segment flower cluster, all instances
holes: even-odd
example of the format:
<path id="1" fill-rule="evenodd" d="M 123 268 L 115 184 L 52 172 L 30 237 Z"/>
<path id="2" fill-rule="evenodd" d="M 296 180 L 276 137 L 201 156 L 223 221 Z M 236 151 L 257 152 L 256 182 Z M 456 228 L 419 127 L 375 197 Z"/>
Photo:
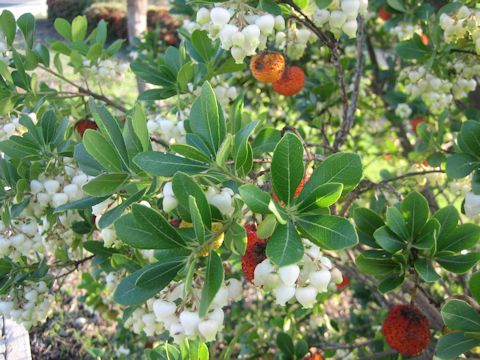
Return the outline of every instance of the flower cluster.
<path id="1" fill-rule="evenodd" d="M 44 249 L 42 239 L 36 219 L 31 217 L 24 217 L 13 220 L 11 226 L 7 226 L 4 222 L 0 221 L 0 257 L 9 257 L 13 260 L 19 260 L 23 256 L 29 257 L 34 255 L 36 252 L 43 253 Z"/>
<path id="2" fill-rule="evenodd" d="M 317 294 L 325 292 L 328 290 L 331 283 L 339 284 L 343 281 L 343 277 L 339 270 L 333 267 L 330 259 L 322 255 L 319 247 L 311 243 L 307 240 L 304 240 L 305 250 L 305 254 L 302 260 L 295 264 L 279 267 L 272 264 L 268 258 L 264 260 L 256 266 L 254 273 L 254 284 L 267 290 L 273 291 L 277 304 L 282 305 L 294 298 L 305 308 L 311 308 L 316 302 Z"/>
<path id="3" fill-rule="evenodd" d="M 37 283 L 33 282 L 26 282 L 22 284 L 22 286 L 12 288 L 8 294 L 0 297 L 0 314 L 17 322 L 22 324 L 27 329 L 45 320 L 51 311 L 54 300 L 54 296 L 49 294 L 47 285 L 43 280 Z"/>
<path id="4" fill-rule="evenodd" d="M 20 119 L 15 117 L 15 118 L 10 119 L 7 123 L 0 125 L 0 140 L 5 140 L 9 138 L 14 135 L 16 135 L 21 136 L 26 130 L 26 128 L 22 125 L 21 125 L 19 121 Z"/>
<path id="5" fill-rule="evenodd" d="M 444 12 L 440 17 L 440 25 L 444 32 L 445 41 L 448 43 L 455 43 L 466 38 L 472 40 L 475 46 L 476 52 L 480 54 L 480 10 L 469 9 L 467 6 L 461 6 L 453 16 L 450 16 Z"/>
<path id="6" fill-rule="evenodd" d="M 210 204 L 214 206 L 224 215 L 229 217 L 233 214 L 234 210 L 234 193 L 231 189 L 226 187 L 219 189 L 213 187 L 209 187 L 205 193 L 207 200 Z M 174 210 L 178 205 L 178 201 L 173 191 L 172 184 L 171 182 L 166 182 L 163 188 L 163 210 L 168 213 Z"/>
<path id="7" fill-rule="evenodd" d="M 412 113 L 412 110 L 409 105 L 405 103 L 400 103 L 402 104 L 398 104 L 395 110 L 395 114 L 401 118 L 404 119 L 408 119 Z"/>
<path id="8" fill-rule="evenodd" d="M 336 37 L 340 37 L 343 33 L 352 38 L 356 36 L 358 27 L 357 20 L 358 15 L 367 15 L 368 0 L 335 0 L 329 5 L 327 9 L 323 9 L 315 8 L 312 19 L 317 26 L 325 28 L 333 33 Z"/>
<path id="9" fill-rule="evenodd" d="M 389 29 L 389 32 L 391 36 L 395 36 L 401 41 L 411 39 L 415 33 L 419 34 L 420 35 L 422 34 L 422 30 L 420 26 L 411 24 L 405 24 L 401 23 Z"/>
<path id="10" fill-rule="evenodd" d="M 129 64 L 125 62 L 126 63 L 117 63 L 109 59 L 97 61 L 83 60 L 84 70 L 84 74 L 92 76 L 99 82 L 110 82 L 117 81 L 124 77 L 125 73 L 129 68 Z"/>
<path id="11" fill-rule="evenodd" d="M 166 118 L 160 115 L 154 115 L 149 117 L 147 124 L 148 130 L 151 135 L 157 135 L 169 143 L 185 143 L 185 137 L 186 133 L 184 127 L 184 121 L 182 120 L 174 121 Z"/>
<path id="12" fill-rule="evenodd" d="M 213 300 L 211 308 L 205 317 L 200 318 L 198 311 L 198 299 L 200 299 L 201 285 L 192 289 L 192 300 L 188 307 L 182 302 L 184 289 L 184 283 L 180 283 L 172 284 L 161 292 L 158 297 L 147 301 L 146 306 L 137 308 L 127 320 L 125 325 L 137 333 L 144 332 L 147 336 L 151 336 L 160 334 L 166 330 L 174 340 L 175 343 L 180 343 L 186 338 L 195 338 L 199 336 L 205 341 L 211 341 L 215 340 L 217 333 L 223 328 L 224 313 L 223 308 L 233 301 L 239 300 L 242 296 L 242 285 L 240 281 L 235 279 L 229 279 L 226 284 L 221 287 Z"/>

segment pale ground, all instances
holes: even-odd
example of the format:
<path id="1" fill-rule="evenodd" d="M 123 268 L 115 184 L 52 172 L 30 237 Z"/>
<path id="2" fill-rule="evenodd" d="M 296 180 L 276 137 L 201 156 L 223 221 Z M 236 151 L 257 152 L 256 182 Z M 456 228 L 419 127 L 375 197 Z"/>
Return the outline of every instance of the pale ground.
<path id="1" fill-rule="evenodd" d="M 4 10 L 8 10 L 12 12 L 16 18 L 17 18 L 24 13 L 30 12 L 37 17 L 46 17 L 47 9 L 46 0 L 0 0 L 0 12 Z"/>

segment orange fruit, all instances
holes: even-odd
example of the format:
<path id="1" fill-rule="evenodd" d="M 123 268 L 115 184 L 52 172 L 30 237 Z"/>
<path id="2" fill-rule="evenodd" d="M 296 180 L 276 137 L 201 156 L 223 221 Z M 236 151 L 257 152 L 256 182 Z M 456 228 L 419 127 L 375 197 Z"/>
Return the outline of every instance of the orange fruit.
<path id="1" fill-rule="evenodd" d="M 284 72 L 285 68 L 285 59 L 282 53 L 278 52 L 262 52 L 252 57 L 250 64 L 250 69 L 254 78 L 261 82 L 266 83 L 271 83 L 281 78 Z"/>
<path id="2" fill-rule="evenodd" d="M 302 90 L 304 86 L 305 82 L 305 75 L 303 69 L 297 66 L 293 66 L 287 68 L 280 79 L 273 83 L 273 89 L 278 93 L 285 96 L 292 96 L 296 94 Z"/>
<path id="3" fill-rule="evenodd" d="M 385 6 L 382 6 L 378 11 L 378 15 L 381 19 L 385 21 L 389 20 L 392 16 L 392 13 L 391 13 L 387 10 Z"/>

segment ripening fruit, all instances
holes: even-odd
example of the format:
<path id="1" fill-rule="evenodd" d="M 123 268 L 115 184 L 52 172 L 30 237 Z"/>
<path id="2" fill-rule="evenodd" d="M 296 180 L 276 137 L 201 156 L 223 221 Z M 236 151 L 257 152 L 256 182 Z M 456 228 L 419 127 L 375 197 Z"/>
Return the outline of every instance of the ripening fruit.
<path id="1" fill-rule="evenodd" d="M 423 117 L 418 117 L 411 120 L 410 119 L 410 123 L 412 127 L 413 132 L 415 132 L 416 133 L 418 125 L 426 121 L 425 120 Z"/>
<path id="2" fill-rule="evenodd" d="M 93 121 L 88 119 L 80 119 L 75 125 L 75 129 L 79 134 L 82 138 L 87 129 L 97 130 L 98 128 L 97 124 Z"/>
<path id="3" fill-rule="evenodd" d="M 266 83 L 271 83 L 279 80 L 284 72 L 285 68 L 285 59 L 282 53 L 278 52 L 262 52 L 252 57 L 250 64 L 250 69 L 255 79 L 261 82 Z"/>
<path id="4" fill-rule="evenodd" d="M 246 279 L 250 282 L 253 282 L 255 269 L 257 265 L 266 259 L 265 251 L 266 247 L 266 243 L 265 239 L 261 239 L 257 237 L 256 227 L 251 224 L 247 224 L 245 227 L 247 234 L 247 247 L 245 253 L 242 257 L 242 270 Z"/>
<path id="5" fill-rule="evenodd" d="M 428 46 L 429 44 L 429 39 L 425 34 L 421 34 L 419 35 L 422 42 L 425 46 Z"/>
<path id="6" fill-rule="evenodd" d="M 428 346 L 430 338 L 429 322 L 420 310 L 412 305 L 403 304 L 393 306 L 390 310 L 385 320 L 382 328 L 382 332 L 387 342 L 393 349 L 397 350 L 400 354 L 413 356 L 421 354 Z"/>
<path id="7" fill-rule="evenodd" d="M 392 16 L 392 13 L 391 13 L 387 10 L 385 6 L 381 6 L 378 12 L 378 15 L 381 19 L 385 21 L 389 20 Z"/>
<path id="8" fill-rule="evenodd" d="M 344 274 L 342 274 L 343 278 L 343 280 L 340 284 L 336 284 L 337 289 L 340 290 L 341 290 L 347 287 L 350 283 L 350 279 L 348 275 Z"/>
<path id="9" fill-rule="evenodd" d="M 302 90 L 304 86 L 305 80 L 305 75 L 303 69 L 297 66 L 293 66 L 286 69 L 281 78 L 273 83 L 273 90 L 281 95 L 288 96 L 292 96 L 296 94 Z"/>
<path id="10" fill-rule="evenodd" d="M 323 360 L 323 358 L 320 352 L 318 350 L 314 353 L 312 353 L 308 355 L 303 359 L 305 360 Z"/>

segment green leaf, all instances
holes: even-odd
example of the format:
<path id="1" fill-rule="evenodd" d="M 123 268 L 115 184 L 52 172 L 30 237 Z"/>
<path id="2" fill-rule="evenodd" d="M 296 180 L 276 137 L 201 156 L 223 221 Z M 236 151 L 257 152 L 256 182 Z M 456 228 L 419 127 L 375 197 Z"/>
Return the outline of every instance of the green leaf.
<path id="1" fill-rule="evenodd" d="M 121 162 L 123 170 L 128 170 L 129 161 L 128 154 L 126 147 L 118 121 L 113 117 L 103 105 L 97 105 L 93 100 L 89 100 L 89 107 L 91 112 L 95 119 L 95 121 L 100 130 L 105 137 L 111 144 L 115 150 Z"/>
<path id="2" fill-rule="evenodd" d="M 270 238 L 272 235 L 276 228 L 277 222 L 275 216 L 272 214 L 268 214 L 264 219 L 259 225 L 257 228 L 257 236 L 262 239 Z"/>
<path id="3" fill-rule="evenodd" d="M 213 155 L 215 155 L 224 139 L 226 132 L 226 125 L 222 110 L 219 106 L 214 92 L 211 86 L 207 81 L 202 86 L 200 95 L 193 103 L 190 115 L 189 124 L 193 133 L 197 135 L 207 144 Z"/>
<path id="4" fill-rule="evenodd" d="M 278 198 L 283 201 L 288 205 L 291 203 L 297 188 L 304 176 L 303 147 L 301 140 L 295 135 L 289 132 L 282 138 L 275 148 L 272 159 L 271 168 L 272 181 L 274 191 Z"/>
<path id="5" fill-rule="evenodd" d="M 402 41 L 398 44 L 396 48 L 396 52 L 401 59 L 406 60 L 411 60 L 415 59 L 417 60 L 421 59 L 425 59 L 433 54 L 433 49 L 425 45 L 418 34 L 414 33 L 413 38 L 408 40 Z"/>
<path id="6" fill-rule="evenodd" d="M 133 158 L 133 162 L 144 171 L 152 175 L 159 176 L 172 177 L 178 172 L 183 172 L 191 174 L 199 173 L 208 170 L 208 165 L 200 162 L 168 153 L 164 153 L 155 151 L 148 151 L 146 152 L 140 153 Z"/>
<path id="7" fill-rule="evenodd" d="M 224 270 L 221 258 L 215 251 L 211 251 L 207 263 L 207 267 L 205 277 L 205 283 L 203 287 L 201 295 L 201 299 L 199 307 L 199 315 L 202 319 L 206 315 L 211 304 L 216 295 L 224 281 Z"/>
<path id="8" fill-rule="evenodd" d="M 216 50 L 212 45 L 212 42 L 208 35 L 206 31 L 202 30 L 196 30 L 192 33 L 191 40 L 192 44 L 195 50 L 198 54 L 203 60 L 205 62 L 209 62 L 214 55 Z"/>
<path id="9" fill-rule="evenodd" d="M 442 359 L 456 359 L 460 355 L 466 352 L 475 347 L 480 345 L 480 341 L 475 339 L 468 338 L 464 333 L 453 333 L 442 336 L 437 343 L 435 351 L 437 356 Z"/>
<path id="10" fill-rule="evenodd" d="M 108 198 L 108 196 L 103 196 L 105 197 L 88 197 L 75 201 L 65 204 L 53 209 L 53 213 L 58 213 L 63 212 L 67 210 L 77 210 L 90 209 L 91 207 L 100 203 Z"/>
<path id="11" fill-rule="evenodd" d="M 284 332 L 280 332 L 277 336 L 276 341 L 278 347 L 286 357 L 288 359 L 293 359 L 295 356 L 295 349 L 294 344 L 292 338 L 288 334 Z"/>
<path id="12" fill-rule="evenodd" d="M 149 135 L 146 123 L 147 123 L 145 114 L 143 109 L 140 104 L 136 104 L 132 116 L 132 124 L 134 132 L 141 144 L 144 151 L 148 151 L 151 147 Z"/>
<path id="13" fill-rule="evenodd" d="M 456 228 L 459 220 L 459 214 L 456 208 L 451 205 L 445 207 L 438 210 L 433 216 L 438 221 L 440 225 L 440 229 L 438 233 L 438 242 L 440 243 L 443 237 L 446 237 L 452 231 Z"/>
<path id="14" fill-rule="evenodd" d="M 99 175 L 104 171 L 104 167 L 92 156 L 88 153 L 83 144 L 77 144 L 74 149 L 74 157 L 78 164 L 81 170 L 88 175 L 95 176 Z M 84 136 L 85 138 L 85 133 Z"/>
<path id="15" fill-rule="evenodd" d="M 278 224 L 271 237 L 267 243 L 266 254 L 269 259 L 279 267 L 289 265 L 297 262 L 303 257 L 304 251 L 302 241 L 296 230 L 294 225 L 291 221 L 284 225 Z"/>
<path id="16" fill-rule="evenodd" d="M 459 252 L 463 250 L 472 248 L 476 245 L 480 237 L 480 227 L 474 224 L 462 224 L 457 227 L 449 234 L 438 241 L 437 251 L 446 251 Z"/>
<path id="17" fill-rule="evenodd" d="M 8 45 L 11 46 L 14 40 L 16 31 L 16 23 L 14 15 L 10 11 L 6 10 L 3 10 L 0 16 L 0 28 L 1 32 L 5 35 L 7 42 Z"/>
<path id="18" fill-rule="evenodd" d="M 187 90 L 187 87 L 188 83 L 192 82 L 192 80 L 195 74 L 195 64 L 192 62 L 186 62 L 180 69 L 177 75 L 177 81 L 179 86 L 181 90 Z"/>
<path id="19" fill-rule="evenodd" d="M 160 264 L 155 264 L 149 265 L 137 271 L 123 279 L 116 288 L 114 295 L 114 301 L 123 306 L 134 306 L 139 305 L 155 295 L 172 281 L 179 269 L 174 265 L 178 263 L 178 259 L 171 259 L 171 261 L 167 261 Z M 155 267 L 157 274 L 159 276 L 153 284 L 153 286 L 142 288 L 136 286 L 137 281 L 144 273 Z"/>
<path id="20" fill-rule="evenodd" d="M 176 153 L 188 158 L 191 159 L 205 163 L 207 163 L 211 162 L 211 158 L 206 154 L 200 150 L 192 146 L 185 144 L 172 144 L 171 146 L 170 144 L 170 149 Z"/>
<path id="21" fill-rule="evenodd" d="M 158 289 L 162 289 L 172 281 L 175 276 L 178 272 L 183 266 L 184 258 L 180 257 L 179 258 L 175 258 L 153 264 L 155 266 L 150 266 L 144 271 L 140 275 L 135 282 L 135 287 L 143 289 L 150 289 L 154 288 Z"/>
<path id="22" fill-rule="evenodd" d="M 406 12 L 406 10 L 402 0 L 387 0 L 387 4 L 392 8 L 400 12 Z"/>
<path id="23" fill-rule="evenodd" d="M 87 30 L 87 20 L 86 16 L 78 16 L 73 19 L 72 24 L 71 30 L 72 34 L 72 40 L 76 42 L 80 42 L 84 40 Z"/>
<path id="24" fill-rule="evenodd" d="M 473 171 L 480 167 L 480 163 L 477 158 L 472 155 L 464 153 L 454 154 L 448 157 L 446 161 L 446 171 L 449 177 L 456 179 L 463 178 L 469 175 Z"/>
<path id="25" fill-rule="evenodd" d="M 101 44 L 95 43 L 89 49 L 86 56 L 89 61 L 94 62 L 102 55 L 103 47 Z"/>
<path id="26" fill-rule="evenodd" d="M 419 249 L 430 249 L 434 248 L 432 253 L 436 253 L 436 248 L 437 238 L 440 227 L 439 223 L 434 217 L 427 222 L 418 235 L 414 240 L 412 247 Z"/>
<path id="27" fill-rule="evenodd" d="M 471 269 L 480 259 L 480 253 L 471 253 L 464 255 L 460 255 L 440 256 L 435 259 L 441 266 L 447 270 L 455 273 L 460 274 L 464 273 Z"/>
<path id="28" fill-rule="evenodd" d="M 356 225 L 358 229 L 369 235 L 373 236 L 373 233 L 380 227 L 384 225 L 382 218 L 375 212 L 367 208 L 356 208 L 353 213 L 353 217 Z"/>
<path id="29" fill-rule="evenodd" d="M 33 15 L 29 13 L 25 13 L 19 17 L 17 21 L 17 24 L 23 35 L 26 43 L 29 49 L 31 49 L 33 45 L 35 29 L 35 19 Z"/>
<path id="30" fill-rule="evenodd" d="M 317 215 L 307 215 L 299 217 L 297 224 L 308 239 L 325 250 L 338 250 L 354 246 L 358 243 L 358 236 L 353 225 L 346 219 L 338 216 L 328 215 L 319 216 Z"/>
<path id="31" fill-rule="evenodd" d="M 389 253 L 383 251 L 370 250 L 362 252 L 357 258 L 355 262 L 361 271 L 371 275 L 378 276 L 386 275 L 399 270 L 399 264 L 394 261 Z"/>
<path id="32" fill-rule="evenodd" d="M 263 191 L 255 185 L 251 184 L 240 186 L 239 191 L 242 198 L 245 203 L 252 212 L 260 214 L 267 214 L 271 213 L 269 208 L 269 204 L 272 199 L 269 193 Z"/>
<path id="33" fill-rule="evenodd" d="M 319 9 L 324 9 L 326 8 L 331 4 L 333 0 L 315 0 L 315 3 Z"/>
<path id="34" fill-rule="evenodd" d="M 125 173 L 110 173 L 104 174 L 98 176 L 83 186 L 83 189 L 87 194 L 98 197 L 110 195 L 112 194 L 128 180 L 129 175 Z"/>
<path id="35" fill-rule="evenodd" d="M 415 269 L 422 279 L 427 282 L 434 282 L 441 278 L 440 277 L 435 270 L 432 264 L 432 263 L 431 259 L 424 258 L 420 258 L 415 261 L 414 265 Z"/>
<path id="36" fill-rule="evenodd" d="M 72 41 L 72 27 L 68 21 L 62 18 L 56 18 L 54 22 L 54 27 L 55 29 L 65 40 Z"/>
<path id="37" fill-rule="evenodd" d="M 197 239 L 199 244 L 203 244 L 205 241 L 205 230 L 200 212 L 196 203 L 196 201 L 194 197 L 190 195 L 189 198 L 189 208 L 193 226 L 195 233 L 196 239 L 196 241 Z"/>
<path id="38" fill-rule="evenodd" d="M 119 218 L 123 213 L 127 207 L 134 203 L 139 201 L 143 196 L 147 189 L 141 189 L 136 193 L 131 196 L 125 200 L 119 205 L 109 210 L 102 215 L 98 223 L 99 229 L 103 229 L 113 224 L 115 220 Z"/>
<path id="39" fill-rule="evenodd" d="M 117 172 L 122 170 L 121 162 L 115 151 L 113 147 L 105 138 L 102 134 L 97 131 L 91 129 L 87 129 L 84 134 L 83 139 L 82 137 L 83 144 L 88 154 L 106 169 L 110 171 Z"/>
<path id="40" fill-rule="evenodd" d="M 240 175 L 243 176 L 247 174 L 251 170 L 253 163 L 252 150 L 251 146 L 248 141 L 249 137 L 259 123 L 259 121 L 253 121 L 248 124 L 237 132 L 234 138 L 234 152 L 235 168 Z"/>
<path id="41" fill-rule="evenodd" d="M 396 289 L 402 285 L 405 279 L 405 275 L 403 274 L 391 274 L 386 278 L 379 283 L 378 288 L 382 293 L 386 293 L 388 292 Z"/>
<path id="42" fill-rule="evenodd" d="M 460 149 L 465 153 L 474 156 L 476 159 L 480 158 L 480 123 L 477 121 L 469 120 L 463 123 L 457 138 L 457 142 Z"/>
<path id="43" fill-rule="evenodd" d="M 193 179 L 186 174 L 178 171 L 173 178 L 172 187 L 179 204 L 178 208 L 181 218 L 191 223 L 192 221 L 189 209 L 189 197 L 193 196 L 199 209 L 201 215 L 205 226 L 207 229 L 211 229 L 211 213 L 210 206 L 203 191 L 194 179 Z"/>
<path id="44" fill-rule="evenodd" d="M 384 249 L 389 252 L 393 254 L 406 247 L 406 243 L 402 240 L 397 237 L 387 226 L 382 226 L 375 231 L 373 235 L 377 243 Z"/>
<path id="45" fill-rule="evenodd" d="M 341 195 L 343 190 L 343 184 L 337 183 L 329 183 L 320 185 L 314 189 L 312 191 L 308 196 L 307 194 L 305 198 L 299 205 L 299 211 L 304 212 L 311 210 L 317 207 L 324 208 L 328 207 L 332 205 L 337 202 Z"/>
<path id="46" fill-rule="evenodd" d="M 469 281 L 469 287 L 471 292 L 477 303 L 480 303 L 480 272 L 478 272 L 473 275 L 472 276 Z"/>
<path id="47" fill-rule="evenodd" d="M 458 299 L 448 301 L 441 310 L 441 314 L 446 326 L 450 329 L 465 332 L 480 332 L 480 314 L 476 311 L 466 302 Z"/>
<path id="48" fill-rule="evenodd" d="M 344 193 L 352 190 L 359 182 L 362 176 L 362 166 L 360 158 L 358 155 L 349 153 L 336 153 L 328 157 L 321 163 L 317 167 L 312 174 L 309 181 L 305 185 L 298 197 L 299 202 L 303 200 L 315 188 L 322 184 L 331 183 L 341 183 L 344 187 L 343 189 Z"/>
<path id="49" fill-rule="evenodd" d="M 273 15 L 281 15 L 282 12 L 280 7 L 272 0 L 260 0 L 259 5 L 261 9 Z"/>
<path id="50" fill-rule="evenodd" d="M 225 139 L 222 143 L 217 153 L 216 158 L 216 164 L 221 167 L 224 168 L 228 159 L 229 158 L 234 146 L 234 139 L 232 135 L 233 134 L 227 133 Z M 251 169 L 251 164 L 250 167 Z"/>
<path id="51" fill-rule="evenodd" d="M 402 215 L 399 209 L 395 207 L 388 207 L 386 213 L 386 224 L 392 232 L 396 234 L 400 238 L 404 240 L 408 240 L 410 236 L 407 227 L 405 220 Z"/>
<path id="52" fill-rule="evenodd" d="M 418 192 L 413 192 L 408 195 L 405 198 L 401 203 L 400 208 L 402 215 L 405 220 L 409 235 L 413 238 L 415 237 L 426 223 L 428 219 L 429 215 L 429 209 L 427 200 Z"/>
<path id="53" fill-rule="evenodd" d="M 132 213 L 134 218 L 142 230 L 152 233 L 158 240 L 156 241 L 164 244 L 161 247 L 157 246 L 156 249 L 169 249 L 173 248 L 184 247 L 185 243 L 174 227 L 157 211 L 151 208 L 138 204 L 133 204 L 132 209 Z"/>

